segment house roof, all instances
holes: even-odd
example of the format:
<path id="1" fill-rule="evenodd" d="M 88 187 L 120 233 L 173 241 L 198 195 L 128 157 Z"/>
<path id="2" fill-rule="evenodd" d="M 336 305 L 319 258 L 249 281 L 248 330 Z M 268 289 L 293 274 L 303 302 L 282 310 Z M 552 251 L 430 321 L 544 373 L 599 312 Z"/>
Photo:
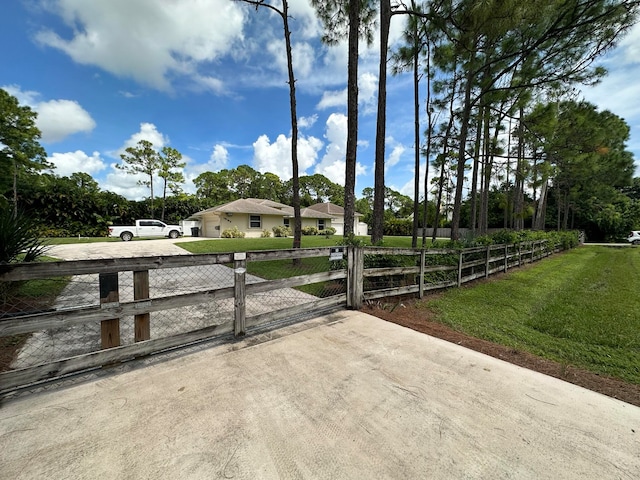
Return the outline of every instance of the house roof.
<path id="1" fill-rule="evenodd" d="M 285 204 L 270 200 L 266 199 L 254 198 L 247 198 L 246 200 L 260 204 L 266 206 L 278 209 L 282 209 L 293 208 Z"/>
<path id="2" fill-rule="evenodd" d="M 311 210 L 308 208 L 301 208 L 301 218 L 329 219 L 333 219 L 333 216 L 320 211 Z M 281 209 L 282 213 L 284 213 L 287 217 L 294 218 L 294 208 L 290 206 L 283 205 Z"/>
<path id="3" fill-rule="evenodd" d="M 260 215 L 288 216 L 288 213 L 282 210 L 258 203 L 249 199 L 239 199 L 234 201 L 198 212 L 192 215 L 192 217 L 201 217 L 206 214 L 210 213 L 214 214 L 227 213 L 240 213 Z"/>
<path id="4" fill-rule="evenodd" d="M 190 218 L 196 218 L 201 217 L 207 214 L 216 214 L 239 213 L 258 215 L 272 215 L 286 217 L 294 217 L 294 209 L 290 206 L 270 200 L 253 198 L 240 199 L 221 205 L 191 214 Z M 329 219 L 334 218 L 336 214 L 331 213 L 309 207 L 301 209 L 301 218 Z M 343 208 L 336 205 L 334 207 Z M 321 206 L 326 204 L 317 204 Z"/>
<path id="5" fill-rule="evenodd" d="M 344 216 L 344 208 L 338 205 L 334 204 L 330 202 L 323 203 L 318 203 L 310 206 L 307 208 L 321 212 L 326 213 L 333 216 Z M 355 211 L 354 215 L 359 217 L 363 215 Z"/>

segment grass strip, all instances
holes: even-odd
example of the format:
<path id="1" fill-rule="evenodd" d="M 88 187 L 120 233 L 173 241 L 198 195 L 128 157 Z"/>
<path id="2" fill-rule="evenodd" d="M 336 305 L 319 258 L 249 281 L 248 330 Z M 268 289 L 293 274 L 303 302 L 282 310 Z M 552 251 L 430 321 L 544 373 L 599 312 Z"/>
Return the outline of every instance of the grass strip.
<path id="1" fill-rule="evenodd" d="M 425 299 L 417 304 L 422 308 L 428 308 L 435 312 L 437 320 L 461 332 L 525 351 L 560 362 L 573 365 L 640 385 L 640 264 L 640 249 L 584 246 L 520 270 L 515 270 L 499 279 L 459 289 L 452 289 L 435 299 Z"/>

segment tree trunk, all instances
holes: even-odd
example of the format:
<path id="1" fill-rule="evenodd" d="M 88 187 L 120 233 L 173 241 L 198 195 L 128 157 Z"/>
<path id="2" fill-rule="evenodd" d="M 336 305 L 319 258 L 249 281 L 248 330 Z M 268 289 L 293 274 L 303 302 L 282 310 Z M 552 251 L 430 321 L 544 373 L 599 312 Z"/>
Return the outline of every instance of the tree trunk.
<path id="1" fill-rule="evenodd" d="M 295 84 L 295 77 L 293 67 L 291 39 L 291 34 L 288 24 L 288 0 L 283 0 L 281 15 L 283 22 L 287 59 L 289 92 L 290 96 L 290 108 L 292 135 L 291 144 L 292 180 L 294 217 L 293 242 L 294 249 L 301 247 L 301 214 L 299 184 L 299 169 L 297 153 L 298 134 L 297 119 L 297 108 Z"/>
<path id="2" fill-rule="evenodd" d="M 17 187 L 17 183 L 18 169 L 17 162 L 14 156 L 12 154 L 13 170 L 13 177 L 12 181 L 13 181 L 12 187 L 13 193 L 13 202 L 14 218 L 17 218 L 18 210 L 18 202 Z"/>
<path id="3" fill-rule="evenodd" d="M 378 102 L 375 159 L 374 197 L 372 235 L 371 240 L 372 244 L 378 244 L 382 241 L 384 232 L 384 213 L 385 181 L 384 177 L 385 151 L 386 121 L 386 87 L 388 42 L 391 14 L 390 0 L 380 0 L 380 50 L 378 96 Z"/>
<path id="4" fill-rule="evenodd" d="M 449 106 L 449 119 L 445 133 L 443 151 L 441 159 L 441 165 L 439 181 L 438 194 L 436 206 L 434 225 L 432 236 L 432 242 L 435 242 L 437 234 L 437 229 L 439 226 L 441 206 L 442 206 L 442 197 L 444 186 L 446 164 L 448 160 L 449 142 L 451 132 L 453 128 L 454 116 L 455 86 L 454 82 L 452 89 Z"/>
<path id="5" fill-rule="evenodd" d="M 483 125 L 483 136 L 484 140 L 483 147 L 483 166 L 482 189 L 482 204 L 480 228 L 480 234 L 485 235 L 488 229 L 489 192 L 492 169 L 491 154 L 490 123 L 490 113 L 488 109 L 484 112 Z"/>
<path id="6" fill-rule="evenodd" d="M 358 52 L 360 21 L 360 0 L 349 0 L 349 22 L 348 45 L 348 71 L 347 104 L 348 113 L 347 126 L 347 137 L 345 165 L 344 232 L 345 237 L 354 236 L 355 190 L 357 151 L 358 119 Z"/>
<path id="7" fill-rule="evenodd" d="M 417 241 L 420 215 L 419 214 L 419 200 L 420 178 L 420 114 L 419 91 L 419 76 L 418 76 L 419 62 L 418 28 L 416 22 L 413 34 L 414 35 L 413 56 L 413 73 L 414 95 L 414 192 L 413 215 L 412 238 L 412 248 L 417 248 Z M 427 191 L 425 187 L 425 194 L 424 198 L 425 206 L 427 201 Z M 426 219 L 423 223 L 423 230 L 426 229 Z M 427 158 L 427 170 L 428 168 L 428 156 Z"/>
<path id="8" fill-rule="evenodd" d="M 482 107 L 479 112 L 476 130 L 476 135 L 474 151 L 474 157 L 472 178 L 470 218 L 470 229 L 474 236 L 476 235 L 477 219 L 477 209 L 478 191 L 477 187 L 480 151 L 481 135 L 481 121 L 485 107 Z"/>
<path id="9" fill-rule="evenodd" d="M 524 111 L 523 107 L 520 107 L 518 131 L 518 147 L 516 168 L 515 177 L 516 184 L 514 204 L 514 226 L 515 230 L 522 230 L 524 227 L 524 147 L 524 125 L 523 123 Z"/>
<path id="10" fill-rule="evenodd" d="M 462 115 L 460 121 L 460 127 L 457 170 L 456 175 L 456 186 L 452 218 L 451 231 L 451 240 L 458 240 L 461 214 L 462 200 L 462 193 L 464 182 L 464 178 L 466 159 L 466 144 L 471 107 L 472 73 L 472 69 L 468 67 L 467 76 L 465 80 L 465 92 L 463 104 Z"/>
<path id="11" fill-rule="evenodd" d="M 162 209 L 161 214 L 161 221 L 164 221 L 165 217 L 166 198 L 167 182 L 167 178 L 164 178 L 163 193 Z"/>
<path id="12" fill-rule="evenodd" d="M 153 172 L 151 172 L 149 176 L 150 176 L 150 218 L 154 219 L 154 198 L 153 177 Z"/>
<path id="13" fill-rule="evenodd" d="M 548 181 L 548 175 L 544 172 L 543 176 L 540 193 L 533 223 L 533 230 L 544 230 L 545 225 L 545 214 L 547 201 Z"/>
<path id="14" fill-rule="evenodd" d="M 512 205 L 511 198 L 512 193 L 509 182 L 510 176 L 511 158 L 510 160 L 511 148 L 511 118 L 509 118 L 508 136 L 507 145 L 507 152 L 506 170 L 505 193 L 505 199 L 504 220 L 503 225 L 505 229 L 510 226 L 511 210 L 510 206 Z"/>
<path id="15" fill-rule="evenodd" d="M 424 193 L 423 218 L 422 247 L 425 248 L 426 244 L 426 236 L 428 209 L 428 200 L 429 184 L 428 180 L 431 151 L 432 127 L 433 123 L 431 109 L 431 85 L 430 52 L 429 43 L 427 43 L 426 90 L 426 102 L 427 124 L 426 153 L 425 154 L 426 160 L 424 182 Z M 434 224 L 434 233 L 436 227 Z"/>

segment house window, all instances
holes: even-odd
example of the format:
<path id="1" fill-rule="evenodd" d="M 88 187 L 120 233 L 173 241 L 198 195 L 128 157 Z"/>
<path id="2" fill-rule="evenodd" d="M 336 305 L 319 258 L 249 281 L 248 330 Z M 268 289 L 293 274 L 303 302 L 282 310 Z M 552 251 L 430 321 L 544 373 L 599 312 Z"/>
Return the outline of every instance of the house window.
<path id="1" fill-rule="evenodd" d="M 289 228 L 290 226 L 290 219 L 288 218 L 284 218 L 283 221 L 285 227 Z"/>
<path id="2" fill-rule="evenodd" d="M 325 219 L 318 219 L 318 224 L 317 226 L 318 230 L 324 230 L 325 228 Z"/>
<path id="3" fill-rule="evenodd" d="M 249 227 L 252 228 L 261 228 L 261 217 L 258 215 L 251 215 L 250 218 Z"/>

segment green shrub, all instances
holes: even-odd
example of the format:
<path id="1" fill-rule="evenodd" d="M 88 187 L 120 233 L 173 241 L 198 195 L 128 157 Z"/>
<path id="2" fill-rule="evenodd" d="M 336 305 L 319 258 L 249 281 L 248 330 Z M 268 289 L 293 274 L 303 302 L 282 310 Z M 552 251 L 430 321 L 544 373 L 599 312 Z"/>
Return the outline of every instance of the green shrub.
<path id="1" fill-rule="evenodd" d="M 338 245 L 350 246 L 357 247 L 363 247 L 367 246 L 367 242 L 363 239 L 358 237 L 352 233 L 345 237 L 341 237 L 337 244 Z"/>
<path id="2" fill-rule="evenodd" d="M 413 223 L 412 219 L 389 219 L 384 222 L 384 227 L 383 231 L 384 235 L 393 236 L 408 236 L 412 235 Z"/>
<path id="3" fill-rule="evenodd" d="M 272 229 L 275 237 L 287 237 L 292 235 L 292 231 L 291 228 L 284 225 L 277 225 L 279 226 L 274 226 Z"/>
<path id="4" fill-rule="evenodd" d="M 222 238 L 244 238 L 245 236 L 245 232 L 240 231 L 237 226 L 232 227 L 234 228 L 229 229 L 225 229 L 221 234 Z"/>
<path id="5" fill-rule="evenodd" d="M 40 237 L 53 238 L 60 238 L 69 237 L 73 236 L 69 231 L 63 228 L 59 228 L 47 226 L 42 226 L 38 228 L 38 233 Z M 105 236 L 104 232 L 99 236 Z"/>
<path id="6" fill-rule="evenodd" d="M 4 208 L 0 210 L 0 263 L 11 263 L 20 261 L 25 262 L 32 262 L 45 253 L 48 247 L 44 245 L 38 233 L 38 225 L 36 221 L 19 212 L 15 217 L 13 213 L 9 208 Z"/>
<path id="7" fill-rule="evenodd" d="M 268 229 L 263 229 L 261 236 L 261 238 L 270 238 L 271 236 L 271 231 L 267 230 Z"/>
<path id="8" fill-rule="evenodd" d="M 316 235 L 318 234 L 318 230 L 316 227 L 312 226 L 307 226 L 302 228 L 302 234 L 305 235 Z"/>
<path id="9" fill-rule="evenodd" d="M 328 227 L 324 229 L 319 231 L 319 234 L 325 235 L 326 238 L 328 238 L 332 236 L 336 233 L 336 229 L 333 227 Z"/>

